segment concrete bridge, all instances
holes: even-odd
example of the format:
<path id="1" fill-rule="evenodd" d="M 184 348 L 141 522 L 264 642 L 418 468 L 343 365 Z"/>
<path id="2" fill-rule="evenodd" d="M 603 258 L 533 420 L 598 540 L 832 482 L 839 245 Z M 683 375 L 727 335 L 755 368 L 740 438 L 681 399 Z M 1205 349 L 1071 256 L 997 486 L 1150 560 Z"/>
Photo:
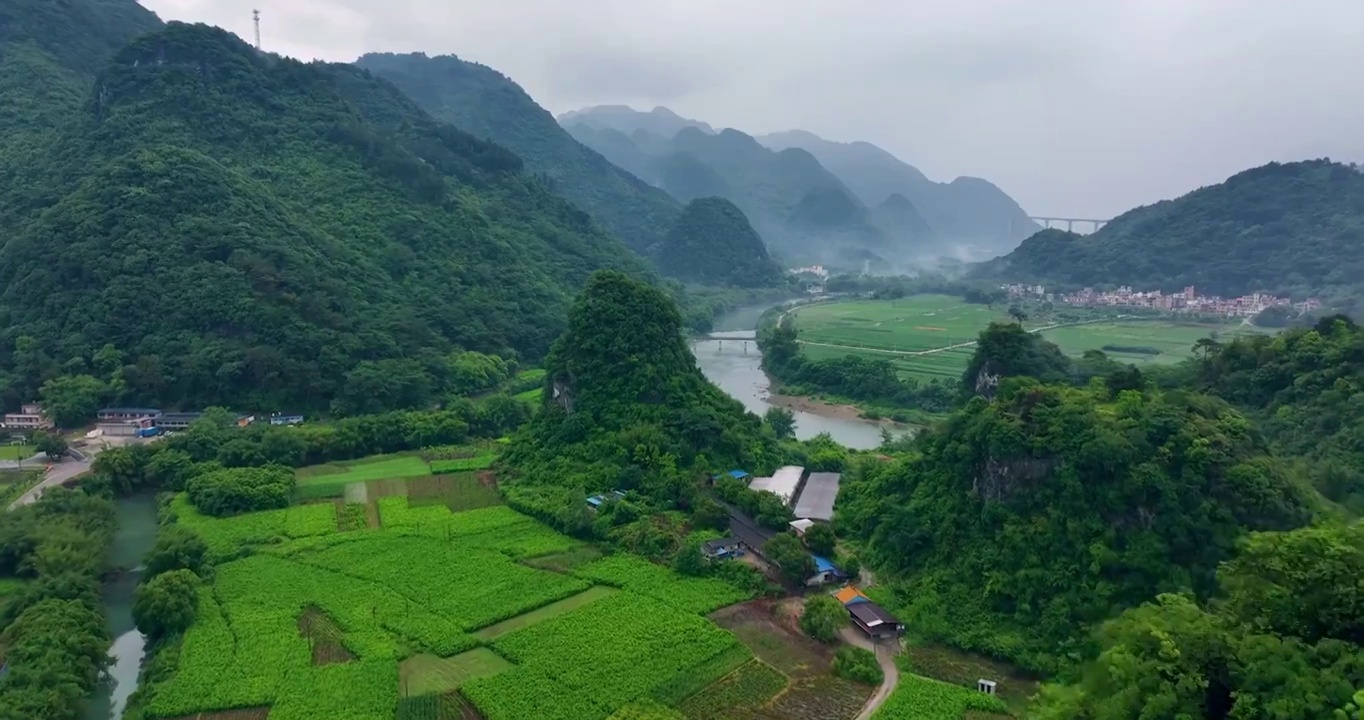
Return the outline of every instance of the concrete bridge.
<path id="1" fill-rule="evenodd" d="M 695 339 L 705 340 L 728 341 L 756 341 L 756 331 L 752 330 L 745 330 L 743 331 L 726 331 L 714 332 L 704 335 L 696 336 Z"/>
<path id="2" fill-rule="evenodd" d="M 1028 218 L 1043 225 L 1044 228 L 1051 228 L 1053 223 L 1066 223 L 1066 230 L 1073 233 L 1075 223 L 1090 224 L 1092 228 L 1091 232 L 1096 232 L 1111 220 L 1102 219 L 1060 217 L 1054 217 L 1037 216 Z"/>

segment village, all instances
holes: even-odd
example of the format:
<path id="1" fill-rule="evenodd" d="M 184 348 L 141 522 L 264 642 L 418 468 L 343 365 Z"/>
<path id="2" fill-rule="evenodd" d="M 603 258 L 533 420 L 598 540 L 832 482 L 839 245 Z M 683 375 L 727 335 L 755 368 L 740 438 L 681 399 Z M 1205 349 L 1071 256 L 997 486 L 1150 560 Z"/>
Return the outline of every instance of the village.
<path id="1" fill-rule="evenodd" d="M 1060 294 L 1047 292 L 1043 285 L 1008 284 L 1001 286 L 1011 300 L 1028 299 L 1059 303 L 1072 306 L 1142 308 L 1173 313 L 1251 318 L 1271 307 L 1290 307 L 1300 313 L 1316 310 L 1321 307 L 1321 301 L 1312 298 L 1296 303 L 1289 298 L 1257 293 L 1229 299 L 1210 295 L 1198 295 L 1194 286 L 1187 286 L 1181 292 L 1168 294 L 1159 290 L 1147 291 L 1135 291 L 1131 286 L 1122 286 L 1113 291 L 1098 291 L 1092 288 L 1085 288 L 1077 292 Z"/>

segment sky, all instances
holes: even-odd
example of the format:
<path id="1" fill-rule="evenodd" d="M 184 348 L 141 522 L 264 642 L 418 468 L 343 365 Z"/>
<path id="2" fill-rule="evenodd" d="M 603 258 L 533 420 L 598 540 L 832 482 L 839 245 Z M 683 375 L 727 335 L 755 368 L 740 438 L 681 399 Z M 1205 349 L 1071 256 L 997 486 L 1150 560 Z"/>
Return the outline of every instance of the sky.
<path id="1" fill-rule="evenodd" d="M 554 114 L 596 104 L 625 104 L 646 110 L 662 104 L 682 115 L 756 135 L 799 127 L 835 141 L 872 141 L 941 182 L 963 174 L 986 178 L 1003 188 L 1034 215 L 1109 218 L 1133 207 L 1171 198 L 1266 162 L 1323 157 L 1364 163 L 1364 2 L 1357 0 L 386 0 L 140 0 L 166 20 L 208 22 L 251 38 L 251 9 L 260 8 L 265 49 L 299 58 L 350 61 L 367 51 L 452 54 L 493 67 L 515 80 Z"/>

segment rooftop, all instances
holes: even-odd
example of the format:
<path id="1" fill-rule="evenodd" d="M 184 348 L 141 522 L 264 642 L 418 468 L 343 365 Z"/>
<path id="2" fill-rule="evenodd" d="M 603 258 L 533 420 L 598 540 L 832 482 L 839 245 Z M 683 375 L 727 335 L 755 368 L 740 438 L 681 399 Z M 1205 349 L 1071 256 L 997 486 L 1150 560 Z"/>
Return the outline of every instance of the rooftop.
<path id="1" fill-rule="evenodd" d="M 838 493 L 841 476 L 839 473 L 810 473 L 796 503 L 794 510 L 795 517 L 828 521 L 832 521 L 834 504 Z"/>
<path id="2" fill-rule="evenodd" d="M 161 409 L 151 408 L 121 407 L 115 407 L 111 408 L 106 408 L 99 410 L 99 414 L 145 415 L 157 415 L 161 413 Z"/>
<path id="3" fill-rule="evenodd" d="M 899 620 L 875 603 L 869 601 L 849 605 L 848 609 L 852 616 L 867 626 L 871 627 L 886 624 L 899 625 Z"/>
<path id="4" fill-rule="evenodd" d="M 735 469 L 734 470 L 730 470 L 727 474 L 733 478 L 738 479 L 742 479 L 750 476 L 745 470 Z"/>
<path id="5" fill-rule="evenodd" d="M 785 503 L 790 503 L 795 495 L 804 473 L 804 468 L 797 466 L 785 466 L 780 468 L 770 477 L 762 477 L 756 478 L 750 483 L 749 488 L 755 491 L 766 491 L 777 495 Z"/>
<path id="6" fill-rule="evenodd" d="M 816 555 L 812 555 L 818 572 L 824 572 L 837 571 L 837 569 L 833 562 L 824 557 Z"/>
<path id="7" fill-rule="evenodd" d="M 739 544 L 739 539 L 732 537 L 727 537 L 707 541 L 702 545 L 706 550 L 713 551 Z"/>
<path id="8" fill-rule="evenodd" d="M 834 593 L 834 597 L 846 606 L 849 605 L 871 601 L 857 588 L 852 586 L 848 586 Z"/>

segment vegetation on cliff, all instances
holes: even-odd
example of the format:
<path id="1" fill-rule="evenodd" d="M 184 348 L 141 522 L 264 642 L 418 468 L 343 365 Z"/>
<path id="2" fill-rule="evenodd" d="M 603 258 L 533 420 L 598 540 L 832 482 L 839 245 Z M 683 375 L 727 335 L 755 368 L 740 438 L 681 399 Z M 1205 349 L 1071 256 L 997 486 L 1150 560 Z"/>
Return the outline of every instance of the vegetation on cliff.
<path id="1" fill-rule="evenodd" d="M 690 282 L 741 287 L 771 287 L 784 283 L 784 272 L 769 256 L 763 242 L 742 212 L 732 203 L 721 198 L 702 198 L 690 202 L 657 252 L 657 263 L 664 274 Z"/>

